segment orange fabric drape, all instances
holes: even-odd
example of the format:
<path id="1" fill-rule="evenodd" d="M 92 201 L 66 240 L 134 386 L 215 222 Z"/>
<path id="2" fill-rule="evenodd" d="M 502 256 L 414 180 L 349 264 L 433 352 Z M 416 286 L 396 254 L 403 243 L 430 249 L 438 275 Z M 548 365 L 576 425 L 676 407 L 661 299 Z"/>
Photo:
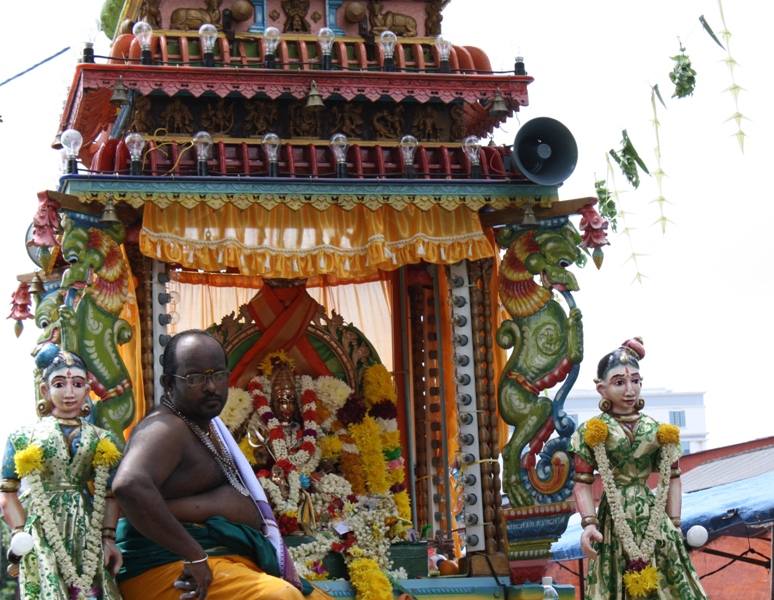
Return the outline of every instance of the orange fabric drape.
<path id="1" fill-rule="evenodd" d="M 141 251 L 148 256 L 194 269 L 213 272 L 235 267 L 241 274 L 280 278 L 293 278 L 332 274 L 345 279 L 373 275 L 379 270 L 391 270 L 423 260 L 435 264 L 453 264 L 462 259 L 475 260 L 493 255 L 494 250 L 483 231 L 477 212 L 464 205 L 449 209 L 437 206 L 424 210 L 412 205 L 397 209 L 385 205 L 374 210 L 361 205 L 348 210 L 330 206 L 323 212 L 307 205 L 294 210 L 282 204 L 270 209 L 254 203 L 243 210 L 229 204 L 217 209 L 201 204 L 189 210 L 176 203 L 162 209 L 149 202 L 145 206 L 140 243 Z"/>

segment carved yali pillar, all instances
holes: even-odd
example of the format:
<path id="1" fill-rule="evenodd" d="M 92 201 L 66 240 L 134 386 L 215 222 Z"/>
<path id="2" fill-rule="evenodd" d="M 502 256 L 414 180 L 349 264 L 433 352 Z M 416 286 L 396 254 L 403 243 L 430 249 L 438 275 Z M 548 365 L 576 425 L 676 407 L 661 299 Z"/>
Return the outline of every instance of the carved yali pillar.
<path id="1" fill-rule="evenodd" d="M 578 289 L 576 279 L 565 267 L 585 262 L 578 246 L 581 238 L 565 217 L 552 220 L 553 228 L 522 229 L 517 226 L 505 227 L 497 235 L 497 243 L 507 250 L 501 264 L 498 283 L 500 300 L 512 318 L 503 322 L 496 334 L 497 344 L 511 352 L 500 379 L 498 393 L 500 415 L 513 428 L 511 438 L 503 448 L 504 479 L 503 486 L 512 506 L 504 515 L 507 526 L 508 549 L 514 583 L 539 580 L 550 557 L 550 545 L 563 533 L 575 504 L 571 502 L 573 464 L 565 450 L 575 426 L 563 410 L 564 401 L 577 377 L 583 354 L 581 315 L 571 294 Z M 543 392 L 563 382 L 553 399 Z M 567 310 L 554 297 L 555 291 L 562 297 Z M 549 440 L 554 431 L 559 435 Z"/>

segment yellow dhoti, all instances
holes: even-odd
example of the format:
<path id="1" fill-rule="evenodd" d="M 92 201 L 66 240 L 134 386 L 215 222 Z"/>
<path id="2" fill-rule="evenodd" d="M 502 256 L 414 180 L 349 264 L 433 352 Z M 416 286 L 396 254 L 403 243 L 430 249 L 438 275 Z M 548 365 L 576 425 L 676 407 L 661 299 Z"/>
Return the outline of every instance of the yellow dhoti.
<path id="1" fill-rule="evenodd" d="M 291 584 L 279 578 L 266 574 L 252 560 L 236 555 L 209 557 L 208 563 L 212 571 L 213 579 L 207 594 L 207 600 L 331 600 L 330 596 L 316 588 L 311 594 L 305 596 Z M 146 573 L 124 581 L 118 585 L 125 600 L 178 600 L 183 592 L 172 587 L 183 569 L 180 563 L 172 563 L 150 569 Z"/>

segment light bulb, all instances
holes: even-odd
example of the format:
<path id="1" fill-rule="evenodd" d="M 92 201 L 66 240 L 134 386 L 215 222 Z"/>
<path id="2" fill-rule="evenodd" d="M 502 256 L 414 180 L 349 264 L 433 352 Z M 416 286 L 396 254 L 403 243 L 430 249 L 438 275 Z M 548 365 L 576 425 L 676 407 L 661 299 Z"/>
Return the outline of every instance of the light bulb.
<path id="1" fill-rule="evenodd" d="M 462 147 L 464 151 L 471 163 L 471 165 L 480 165 L 479 152 L 479 139 L 475 136 L 467 136 L 462 143 Z"/>
<path id="2" fill-rule="evenodd" d="M 79 152 L 83 142 L 83 138 L 79 131 L 72 129 L 68 129 L 61 134 L 61 143 L 66 152 L 66 155 L 68 159 L 76 158 Z"/>
<path id="3" fill-rule="evenodd" d="M 452 47 L 452 43 L 448 40 L 441 34 L 436 37 L 435 41 L 435 45 L 439 55 L 439 60 L 444 61 L 448 61 Z"/>
<path id="4" fill-rule="evenodd" d="M 400 150 L 403 160 L 404 165 L 413 165 L 415 152 L 418 145 L 417 139 L 411 135 L 407 135 L 402 137 L 399 143 Z"/>
<path id="5" fill-rule="evenodd" d="M 341 133 L 335 133 L 330 139 L 330 146 L 338 163 L 342 163 L 346 164 L 346 156 L 349 145 L 347 137 Z"/>
<path id="6" fill-rule="evenodd" d="M 151 25 L 144 21 L 138 21 L 134 26 L 132 30 L 133 35 L 137 38 L 142 50 L 150 50 L 150 45 L 153 32 L 153 29 Z"/>
<path id="7" fill-rule="evenodd" d="M 695 548 L 703 546 L 708 541 L 708 532 L 706 528 L 700 525 L 695 525 L 689 529 L 686 535 L 686 539 L 689 545 Z"/>
<path id="8" fill-rule="evenodd" d="M 271 55 L 275 54 L 276 50 L 281 38 L 281 34 L 278 28 L 274 27 L 267 27 L 264 32 L 264 38 L 266 46 L 266 53 Z"/>
<path id="9" fill-rule="evenodd" d="M 142 134 L 134 132 L 127 135 L 124 140 L 130 155 L 131 161 L 137 161 L 141 160 L 143 151 L 145 144 L 145 140 Z"/>
<path id="10" fill-rule="evenodd" d="M 34 541 L 31 535 L 26 532 L 22 531 L 13 535 L 10 544 L 10 551 L 18 557 L 23 556 L 30 552 L 34 545 Z"/>
<path id="11" fill-rule="evenodd" d="M 335 35 L 332 29 L 326 27 L 322 27 L 318 33 L 317 38 L 323 55 L 329 55 L 331 52 L 332 46 L 335 39 Z"/>
<path id="12" fill-rule="evenodd" d="M 199 161 L 207 161 L 211 145 L 212 147 L 213 140 L 212 135 L 205 131 L 200 131 L 193 136 L 193 143 L 196 148 L 197 156 Z"/>
<path id="13" fill-rule="evenodd" d="M 278 154 L 281 141 L 279 136 L 274 133 L 266 133 L 262 139 L 261 145 L 270 163 L 278 161 Z"/>
<path id="14" fill-rule="evenodd" d="M 379 43 L 383 51 L 386 58 L 391 58 L 393 57 L 395 45 L 397 41 L 397 37 L 396 34 L 389 30 L 385 30 L 380 34 L 379 39 Z"/>
<path id="15" fill-rule="evenodd" d="M 212 53 L 214 50 L 214 46 L 218 33 L 217 29 L 213 24 L 205 23 L 199 29 L 199 35 L 201 40 L 203 53 Z"/>

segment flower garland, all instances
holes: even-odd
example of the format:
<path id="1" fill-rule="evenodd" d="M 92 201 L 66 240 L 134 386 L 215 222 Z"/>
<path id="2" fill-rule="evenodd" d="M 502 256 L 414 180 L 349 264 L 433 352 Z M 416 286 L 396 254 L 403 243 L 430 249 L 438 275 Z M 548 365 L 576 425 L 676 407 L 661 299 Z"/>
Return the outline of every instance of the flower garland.
<path id="1" fill-rule="evenodd" d="M 617 488 L 605 446 L 608 430 L 607 426 L 601 419 L 595 418 L 588 421 L 584 441 L 592 448 L 611 511 L 614 530 L 621 540 L 625 551 L 630 560 L 623 578 L 627 591 L 634 597 L 646 596 L 658 588 L 658 572 L 650 562 L 655 548 L 657 533 L 662 524 L 666 511 L 666 503 L 670 479 L 670 469 L 677 457 L 677 444 L 679 440 L 679 429 L 670 425 L 660 425 L 657 431 L 657 438 L 662 448 L 659 463 L 659 480 L 651 514 L 641 547 L 636 542 L 632 530 L 626 518 L 621 495 Z"/>
<path id="2" fill-rule="evenodd" d="M 22 478 L 26 477 L 30 487 L 33 504 L 38 509 L 46 539 L 53 549 L 61 573 L 70 589 L 72 597 L 78 600 L 97 597 L 91 586 L 102 558 L 101 553 L 101 538 L 108 478 L 110 470 L 120 459 L 121 453 L 109 439 L 103 438 L 98 442 L 92 464 L 95 469 L 93 507 L 90 526 L 86 536 L 82 573 L 79 575 L 71 557 L 67 552 L 61 533 L 56 524 L 50 505 L 44 501 L 45 493 L 40 476 L 43 465 L 43 450 L 32 443 L 25 449 L 16 453 L 14 460 L 17 474 Z"/>
<path id="3" fill-rule="evenodd" d="M 294 470 L 287 474 L 289 488 L 287 500 L 283 498 L 279 486 L 270 479 L 264 475 L 264 471 L 259 472 L 258 480 L 270 499 L 273 507 L 278 514 L 296 518 L 300 499 L 301 482 L 299 472 Z"/>
<path id="4" fill-rule="evenodd" d="M 269 380 L 260 376 L 252 379 L 249 384 L 248 391 L 258 414 L 269 430 L 269 440 L 276 463 L 287 473 L 296 470 L 308 474 L 314 471 L 318 466 L 321 454 L 321 448 L 316 443 L 319 437 L 319 428 L 316 409 L 317 398 L 311 377 L 305 376 L 296 379 L 296 386 L 301 402 L 301 413 L 304 428 L 302 442 L 298 450 L 290 451 L 288 447 L 282 425 L 274 414 L 271 409 L 269 398 L 265 395 L 264 390 L 271 387 Z"/>
<path id="5" fill-rule="evenodd" d="M 220 415 L 220 418 L 230 431 L 236 431 L 247 421 L 253 412 L 253 406 L 250 395 L 248 392 L 240 388 L 229 387 L 227 401 Z"/>

